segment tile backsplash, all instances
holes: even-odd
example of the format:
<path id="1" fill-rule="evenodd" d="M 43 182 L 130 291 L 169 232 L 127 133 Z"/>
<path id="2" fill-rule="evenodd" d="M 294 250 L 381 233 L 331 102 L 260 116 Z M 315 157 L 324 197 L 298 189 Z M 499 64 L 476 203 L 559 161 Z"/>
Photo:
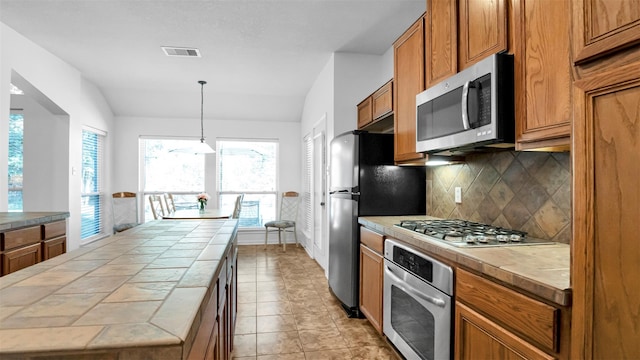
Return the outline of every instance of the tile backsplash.
<path id="1" fill-rule="evenodd" d="M 464 164 L 435 167 L 429 168 L 427 172 L 427 215 L 450 219 L 462 219 L 525 231 L 533 237 L 570 244 L 571 234 L 571 182 L 570 153 L 521 152 L 504 151 L 500 152 L 468 155 Z M 454 200 L 454 187 L 462 187 L 462 203 L 456 204 Z"/>

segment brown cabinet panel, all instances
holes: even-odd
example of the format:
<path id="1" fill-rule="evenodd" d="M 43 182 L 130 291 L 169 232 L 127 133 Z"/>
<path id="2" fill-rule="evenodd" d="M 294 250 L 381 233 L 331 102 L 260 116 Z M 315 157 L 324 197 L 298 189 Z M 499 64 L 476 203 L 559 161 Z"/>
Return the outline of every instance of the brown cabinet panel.
<path id="1" fill-rule="evenodd" d="M 388 114 L 393 111 L 393 82 L 389 81 L 379 89 L 371 95 L 372 103 L 372 114 L 373 120 L 376 120 Z"/>
<path id="2" fill-rule="evenodd" d="M 560 312 L 558 309 L 533 299 L 490 281 L 458 268 L 457 274 L 456 287 L 457 300 L 461 301 L 484 313 L 489 314 L 502 324 L 506 324 L 510 327 L 544 346 L 550 351 L 557 351 L 559 343 L 557 338 Z"/>
<path id="3" fill-rule="evenodd" d="M 373 119 L 372 108 L 372 97 L 370 96 L 363 101 L 357 105 L 358 119 L 358 127 L 359 129 L 371 123 Z"/>
<path id="4" fill-rule="evenodd" d="M 215 347 L 210 344 L 216 342 L 217 330 L 215 333 L 213 329 L 217 326 L 216 322 L 217 316 L 217 284 L 210 296 L 203 315 L 201 319 L 201 322 L 192 345 L 188 358 L 189 360 L 212 359 Z"/>
<path id="5" fill-rule="evenodd" d="M 394 44 L 394 92 L 393 90 L 394 120 L 394 158 L 396 162 L 410 161 L 425 158 L 424 154 L 416 153 L 416 95 L 425 89 L 424 76 L 424 33 L 423 26 L 424 16 L 411 26 Z"/>
<path id="6" fill-rule="evenodd" d="M 640 68 L 640 61 L 624 66 L 612 66 L 575 82 L 575 112 L 573 162 L 573 220 L 572 278 L 573 296 L 571 354 L 573 358 L 588 359 L 625 359 L 640 358 L 640 318 L 638 313 L 640 294 L 640 250 L 637 237 L 640 232 L 640 189 L 637 176 L 640 172 Z"/>
<path id="7" fill-rule="evenodd" d="M 360 240 L 362 244 L 381 255 L 384 253 L 384 236 L 368 229 L 364 227 L 360 227 Z"/>
<path id="8" fill-rule="evenodd" d="M 46 240 L 65 235 L 66 233 L 66 221 L 62 220 L 64 221 L 60 221 L 44 224 L 42 226 L 42 240 Z"/>
<path id="9" fill-rule="evenodd" d="M 571 120 L 573 116 L 572 107 L 572 66 L 570 58 L 570 5 L 569 1 L 544 0 L 521 0 L 514 3 L 515 31 L 515 52 L 516 118 L 516 146 L 518 150 L 552 147 L 562 150 L 568 150 L 570 145 Z"/>
<path id="10" fill-rule="evenodd" d="M 6 251 L 2 255 L 2 275 L 6 275 L 22 269 L 36 264 L 40 262 L 42 257 L 41 252 L 41 246 L 39 242 L 37 243 L 14 250 Z"/>
<path id="11" fill-rule="evenodd" d="M 63 236 L 58 238 L 42 241 L 43 253 L 43 261 L 47 260 L 62 254 L 66 253 L 66 237 Z"/>
<path id="12" fill-rule="evenodd" d="M 543 352 L 484 316 L 461 303 L 457 302 L 455 308 L 455 347 L 454 351 L 456 359 L 554 359 L 554 357 Z"/>
<path id="13" fill-rule="evenodd" d="M 457 23 L 457 0 L 440 0 L 438 1 L 427 1 L 427 10 L 425 20 L 424 32 L 425 44 L 425 87 L 428 88 L 437 83 L 444 80 L 457 72 L 457 48 L 458 44 Z"/>
<path id="14" fill-rule="evenodd" d="M 640 42 L 640 2 L 632 0 L 603 1 L 599 0 L 574 0 L 573 18 L 575 23 L 574 32 L 574 60 L 579 64 L 636 44 Z"/>
<path id="15" fill-rule="evenodd" d="M 26 245 L 33 244 L 41 241 L 41 234 L 40 225 L 31 227 L 8 231 L 1 234 L 2 240 L 2 250 L 9 250 Z"/>
<path id="16" fill-rule="evenodd" d="M 490 55 L 494 53 L 501 52 L 507 50 L 507 23 L 506 0 L 495 0 L 491 1 L 479 0 L 459 0 L 459 18 L 458 22 L 460 31 L 459 36 L 459 70 L 462 70 Z"/>
<path id="17" fill-rule="evenodd" d="M 382 334 L 382 327 L 383 279 L 384 264 L 382 256 L 364 245 L 360 245 L 360 302 L 359 306 L 361 311 L 367 318 L 375 329 Z"/>

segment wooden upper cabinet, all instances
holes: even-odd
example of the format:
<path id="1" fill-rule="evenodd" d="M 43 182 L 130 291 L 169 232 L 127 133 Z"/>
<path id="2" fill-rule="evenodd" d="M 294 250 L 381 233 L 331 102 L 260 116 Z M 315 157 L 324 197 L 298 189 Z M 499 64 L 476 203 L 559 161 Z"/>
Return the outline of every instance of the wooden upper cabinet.
<path id="1" fill-rule="evenodd" d="M 506 0 L 459 0 L 459 15 L 458 19 L 459 31 L 459 70 L 462 70 L 494 53 L 505 51 L 508 47 L 508 27 L 506 7 Z M 452 0 L 443 2 L 456 2 Z"/>
<path id="2" fill-rule="evenodd" d="M 545 0 L 520 0 L 514 2 L 515 40 L 514 58 L 515 64 L 516 122 L 516 150 L 549 148 L 555 150 L 568 150 L 570 145 L 571 120 L 573 115 L 572 108 L 572 72 L 570 35 L 571 29 L 571 10 L 569 1 Z"/>
<path id="3" fill-rule="evenodd" d="M 618 0 L 614 1 L 590 0 L 574 0 L 573 4 L 574 34 L 574 62 L 580 63 L 606 55 L 618 50 L 640 43 L 640 2 L 636 0 Z"/>
<path id="4" fill-rule="evenodd" d="M 458 70 L 457 63 L 457 0 L 440 0 L 438 1 L 427 1 L 427 10 L 425 18 L 424 32 L 425 46 L 425 83 L 427 88 L 438 83 L 455 74 Z"/>
<path id="5" fill-rule="evenodd" d="M 573 296 L 571 354 L 575 359 L 640 359 L 640 333 L 638 313 L 638 300 L 640 296 L 640 250 L 638 242 L 640 211 L 640 189 L 637 178 L 640 171 L 640 61 L 623 65 L 609 63 L 608 58 L 603 60 L 602 69 L 575 82 L 575 112 L 573 140 L 573 228 L 571 278 Z M 634 54 L 640 57 L 640 49 L 636 48 Z"/>
<path id="6" fill-rule="evenodd" d="M 394 157 L 396 163 L 408 162 L 425 158 L 424 154 L 416 152 L 416 95 L 425 89 L 424 76 L 424 15 L 410 27 L 394 44 L 394 89 L 393 93 L 394 117 L 394 144 L 395 148 Z"/>
<path id="7" fill-rule="evenodd" d="M 393 80 L 392 79 L 371 95 L 372 103 L 372 114 L 373 120 L 376 120 L 392 112 L 393 110 Z"/>
<path id="8" fill-rule="evenodd" d="M 372 97 L 370 96 L 357 105 L 358 121 L 358 128 L 360 129 L 365 126 L 371 123 L 373 119 L 372 112 Z"/>

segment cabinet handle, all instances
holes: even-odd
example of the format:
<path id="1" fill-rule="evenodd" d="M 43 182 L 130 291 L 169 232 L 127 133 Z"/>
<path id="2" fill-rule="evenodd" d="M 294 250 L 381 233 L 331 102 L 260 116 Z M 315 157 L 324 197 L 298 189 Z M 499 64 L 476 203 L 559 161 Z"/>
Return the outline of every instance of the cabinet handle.
<path id="1" fill-rule="evenodd" d="M 443 308 L 445 307 L 446 303 L 444 300 L 426 295 L 421 292 L 413 287 L 406 283 L 394 273 L 392 269 L 387 266 L 386 268 L 389 275 L 393 278 L 396 283 L 395 285 L 402 290 L 415 296 L 423 300 Z"/>

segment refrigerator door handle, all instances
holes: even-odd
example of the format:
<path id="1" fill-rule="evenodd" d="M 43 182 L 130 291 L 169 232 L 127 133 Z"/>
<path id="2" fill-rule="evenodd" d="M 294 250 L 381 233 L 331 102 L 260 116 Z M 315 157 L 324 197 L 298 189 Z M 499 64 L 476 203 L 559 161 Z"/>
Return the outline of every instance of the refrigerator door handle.
<path id="1" fill-rule="evenodd" d="M 330 195 L 335 194 L 344 193 L 348 193 L 351 191 L 347 190 L 338 190 L 336 191 L 330 191 L 329 193 Z"/>

